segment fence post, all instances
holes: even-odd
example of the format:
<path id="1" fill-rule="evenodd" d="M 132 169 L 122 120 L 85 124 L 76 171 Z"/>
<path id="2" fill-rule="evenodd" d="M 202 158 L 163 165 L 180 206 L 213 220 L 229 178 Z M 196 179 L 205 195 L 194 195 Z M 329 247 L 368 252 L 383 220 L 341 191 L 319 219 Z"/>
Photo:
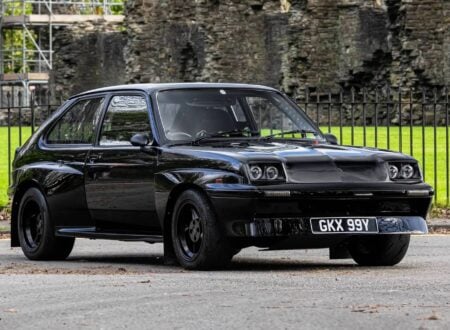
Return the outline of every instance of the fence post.
<path id="1" fill-rule="evenodd" d="M 402 93 L 401 86 L 399 83 L 398 92 L 398 98 L 399 116 L 399 151 L 402 152 L 403 141 L 402 136 Z"/>
<path id="2" fill-rule="evenodd" d="M 316 88 L 316 122 L 318 127 L 320 127 L 320 101 L 319 90 L 320 89 Z"/>
<path id="3" fill-rule="evenodd" d="M 351 145 L 354 145 L 354 114 L 355 96 L 355 90 L 353 86 L 351 89 Z"/>
<path id="4" fill-rule="evenodd" d="M 450 171 L 449 160 L 450 162 L 449 155 L 449 111 L 448 107 L 449 99 L 449 91 L 447 86 L 444 87 L 445 99 L 445 108 L 446 114 L 445 112 L 446 138 L 446 205 L 449 206 L 450 202 Z"/>
<path id="5" fill-rule="evenodd" d="M 391 91 L 390 86 L 387 86 L 386 94 L 387 98 L 386 105 L 387 103 L 386 115 L 387 119 L 386 124 L 387 122 L 387 149 L 390 149 L 390 107 Z"/>
<path id="6" fill-rule="evenodd" d="M 8 145 L 7 149 L 8 155 L 7 160 L 8 158 L 8 186 L 10 186 L 11 182 L 11 94 L 8 90 L 7 97 L 7 116 L 8 134 L 7 132 L 8 138 Z"/>
<path id="7" fill-rule="evenodd" d="M 309 98 L 309 87 L 306 86 L 305 89 L 305 112 L 308 116 L 308 112 Z"/>
<path id="8" fill-rule="evenodd" d="M 426 97 L 424 88 L 422 88 L 422 102 L 421 106 L 422 114 L 422 156 L 423 176 L 425 182 L 426 172 L 426 166 L 425 148 L 426 150 L 425 141 L 425 121 L 426 117 L 425 108 Z"/>
<path id="9" fill-rule="evenodd" d="M 433 123 L 434 129 L 433 127 L 434 146 L 433 144 L 434 150 L 434 178 L 435 202 L 437 202 L 438 198 L 438 190 L 437 169 L 437 101 L 438 103 L 437 96 L 437 89 L 438 88 L 434 87 L 433 92 Z"/>
<path id="10" fill-rule="evenodd" d="M 34 98 L 34 90 L 32 90 L 30 94 L 30 102 L 31 120 L 31 133 L 34 134 L 35 126 L 35 115 Z"/>
<path id="11" fill-rule="evenodd" d="M 269 115 L 270 129 L 270 133 L 268 134 L 272 135 L 273 133 L 273 125 L 274 127 L 273 123 L 272 108 L 269 108 Z M 282 125 L 283 127 L 283 122 Z"/>
<path id="12" fill-rule="evenodd" d="M 331 95 L 331 91 L 328 91 L 328 133 L 331 133 L 331 110 L 332 106 Z"/>
<path id="13" fill-rule="evenodd" d="M 339 109 L 340 133 L 340 140 L 342 145 L 344 144 L 343 135 L 343 92 L 342 88 L 340 88 L 339 99 Z"/>
<path id="14" fill-rule="evenodd" d="M 374 108 L 375 114 L 375 135 L 374 133 L 375 141 L 375 148 L 379 147 L 378 146 L 378 115 L 379 97 L 379 92 L 378 87 L 376 87 L 375 94 L 375 110 Z"/>
<path id="15" fill-rule="evenodd" d="M 18 93 L 18 115 L 19 133 L 19 146 L 23 145 L 22 144 L 22 105 L 23 107 L 22 93 L 20 90 Z"/>
<path id="16" fill-rule="evenodd" d="M 366 130 L 366 103 L 367 101 L 366 88 L 363 88 L 363 102 L 362 106 L 363 116 L 363 145 L 365 146 L 367 145 Z"/>
<path id="17" fill-rule="evenodd" d="M 413 102 L 412 87 L 410 87 L 409 92 L 409 103 L 410 121 L 410 155 L 413 156 Z"/>
<path id="18" fill-rule="evenodd" d="M 47 96 L 47 118 L 49 118 L 51 113 L 51 102 L 50 97 L 51 99 L 50 91 L 48 88 L 46 92 Z"/>

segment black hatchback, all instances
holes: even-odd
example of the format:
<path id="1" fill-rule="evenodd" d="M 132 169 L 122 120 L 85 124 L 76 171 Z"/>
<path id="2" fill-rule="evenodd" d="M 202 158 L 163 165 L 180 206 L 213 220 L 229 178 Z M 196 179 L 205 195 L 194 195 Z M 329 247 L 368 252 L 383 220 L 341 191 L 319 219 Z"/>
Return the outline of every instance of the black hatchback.
<path id="1" fill-rule="evenodd" d="M 352 258 L 360 265 L 393 265 L 401 261 L 408 248 L 410 235 L 428 233 L 425 219 L 434 191 L 423 180 L 417 161 L 412 157 L 391 151 L 339 145 L 335 136 L 322 133 L 300 108 L 281 92 L 264 86 L 233 84 L 187 83 L 183 84 L 149 84 L 118 86 L 89 91 L 70 98 L 16 153 L 12 184 L 9 191 L 12 198 L 12 247 L 20 246 L 27 257 L 34 260 L 64 259 L 70 255 L 76 237 L 164 243 L 165 262 L 177 262 L 189 270 L 223 267 L 243 248 L 250 246 L 277 249 L 328 248 L 331 258 Z"/>

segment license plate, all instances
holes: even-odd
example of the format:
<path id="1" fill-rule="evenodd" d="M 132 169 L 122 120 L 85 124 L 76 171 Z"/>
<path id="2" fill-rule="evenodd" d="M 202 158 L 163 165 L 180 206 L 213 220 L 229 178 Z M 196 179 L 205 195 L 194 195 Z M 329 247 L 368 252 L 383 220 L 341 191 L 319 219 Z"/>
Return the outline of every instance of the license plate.
<path id="1" fill-rule="evenodd" d="M 312 232 L 317 234 L 324 233 L 378 233 L 378 227 L 376 218 L 372 217 L 330 217 L 328 218 L 311 218 L 310 220 L 311 228 Z"/>

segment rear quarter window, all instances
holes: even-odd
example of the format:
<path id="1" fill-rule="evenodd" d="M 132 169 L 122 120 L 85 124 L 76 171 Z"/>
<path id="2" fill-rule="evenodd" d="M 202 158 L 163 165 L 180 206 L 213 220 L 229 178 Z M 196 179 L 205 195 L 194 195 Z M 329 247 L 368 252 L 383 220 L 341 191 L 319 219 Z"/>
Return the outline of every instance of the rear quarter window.
<path id="1" fill-rule="evenodd" d="M 47 136 L 46 143 L 49 144 L 93 144 L 95 131 L 104 101 L 104 97 L 100 98 L 87 99 L 79 101 L 72 106 L 62 117 L 58 119 L 56 123 L 52 128 Z"/>

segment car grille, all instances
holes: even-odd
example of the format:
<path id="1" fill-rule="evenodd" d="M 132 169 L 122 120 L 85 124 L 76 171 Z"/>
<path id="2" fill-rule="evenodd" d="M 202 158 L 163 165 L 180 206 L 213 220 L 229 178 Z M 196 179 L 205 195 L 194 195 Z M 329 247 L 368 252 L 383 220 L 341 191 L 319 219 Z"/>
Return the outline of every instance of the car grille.
<path id="1" fill-rule="evenodd" d="M 303 162 L 299 163 L 290 163 L 286 164 L 287 175 L 289 182 L 297 183 L 338 182 L 381 182 L 387 180 L 387 172 L 384 163 L 370 162 Z"/>

